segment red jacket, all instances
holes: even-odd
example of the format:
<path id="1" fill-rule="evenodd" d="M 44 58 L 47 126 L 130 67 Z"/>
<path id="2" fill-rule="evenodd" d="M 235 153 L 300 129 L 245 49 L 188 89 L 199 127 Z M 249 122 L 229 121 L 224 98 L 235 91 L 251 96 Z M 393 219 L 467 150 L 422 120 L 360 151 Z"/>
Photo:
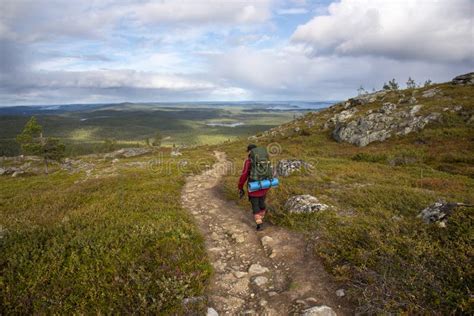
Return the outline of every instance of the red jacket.
<path id="1" fill-rule="evenodd" d="M 251 162 L 250 158 L 249 158 L 245 161 L 242 173 L 239 180 L 238 186 L 239 190 L 243 189 L 244 186 L 248 179 L 250 171 L 251 166 Z M 256 191 L 250 192 L 248 192 L 248 196 L 251 197 L 260 197 L 265 196 L 267 192 L 270 189 L 266 188 L 268 189 L 261 189 Z"/>

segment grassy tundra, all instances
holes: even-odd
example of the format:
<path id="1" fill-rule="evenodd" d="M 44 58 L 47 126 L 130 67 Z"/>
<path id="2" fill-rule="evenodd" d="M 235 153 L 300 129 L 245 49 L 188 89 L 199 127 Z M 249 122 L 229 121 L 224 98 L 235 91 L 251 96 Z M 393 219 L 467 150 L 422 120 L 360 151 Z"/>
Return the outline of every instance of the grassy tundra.
<path id="1" fill-rule="evenodd" d="M 283 131 L 286 136 L 264 136 L 252 141 L 264 146 L 269 145 L 275 163 L 281 159 L 303 159 L 315 167 L 281 179 L 281 186 L 270 191 L 269 202 L 271 206 L 270 218 L 273 223 L 301 231 L 306 235 L 316 254 L 324 260 L 328 269 L 340 280 L 346 282 L 350 298 L 358 304 L 361 313 L 403 312 L 429 314 L 474 313 L 472 294 L 474 286 L 473 270 L 474 242 L 474 208 L 458 208 L 449 219 L 446 228 L 425 224 L 417 216 L 420 211 L 438 199 L 474 204 L 474 127 L 472 119 L 474 112 L 474 89 L 470 86 L 457 86 L 442 84 L 422 89 L 390 92 L 383 102 L 397 102 L 401 93 L 421 95 L 424 91 L 435 88 L 441 91 L 442 96 L 421 99 L 424 113 L 441 112 L 441 122 L 431 124 L 421 131 L 359 148 L 349 144 L 334 142 L 330 131 L 322 128 L 326 120 L 342 110 L 342 104 L 289 123 L 277 129 Z M 312 194 L 322 202 L 334 206 L 331 210 L 315 214 L 291 215 L 284 211 L 284 203 L 291 195 Z M 223 146 L 228 156 L 235 160 L 237 170 L 241 167 L 248 139 Z M 229 174 L 224 181 L 224 190 L 229 198 L 237 200 L 236 193 L 237 174 Z M 358 106 L 358 114 L 381 107 L 381 101 Z M 248 209 L 248 201 L 239 201 L 243 208 Z M 451 111 L 454 106 L 462 106 L 462 111 Z M 307 127 L 307 121 L 313 121 L 314 127 Z"/>
<path id="2" fill-rule="evenodd" d="M 190 162 L 186 166 L 178 165 L 178 159 L 169 158 L 169 152 L 138 158 L 122 159 L 118 162 L 93 158 L 83 160 L 96 165 L 90 176 L 83 171 L 70 174 L 65 171 L 59 171 L 48 176 L 40 175 L 25 177 L 1 177 L 0 182 L 0 253 L 0 304 L 3 314 L 61 314 L 78 313 L 82 314 L 135 313 L 185 313 L 187 308 L 197 311 L 206 306 L 182 306 L 183 298 L 201 295 L 211 272 L 211 267 L 207 259 L 202 239 L 189 214 L 180 207 L 179 198 L 185 175 L 199 170 L 213 162 L 213 156 L 204 148 L 191 152 L 185 152 L 182 158 Z"/>

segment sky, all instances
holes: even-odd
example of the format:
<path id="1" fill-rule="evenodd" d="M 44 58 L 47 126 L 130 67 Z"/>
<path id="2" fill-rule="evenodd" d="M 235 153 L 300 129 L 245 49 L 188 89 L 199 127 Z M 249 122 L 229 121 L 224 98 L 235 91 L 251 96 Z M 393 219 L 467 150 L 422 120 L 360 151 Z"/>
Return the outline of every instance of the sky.
<path id="1" fill-rule="evenodd" d="M 419 84 L 430 78 L 434 83 L 447 81 L 460 74 L 474 71 L 474 0 L 252 0 L 0 0 L 0 106 L 18 105 L 126 102 L 285 100 L 323 101 L 344 99 L 356 95 L 360 85 L 369 91 L 381 89 L 383 83 L 395 77 L 402 87 L 410 76 Z"/>

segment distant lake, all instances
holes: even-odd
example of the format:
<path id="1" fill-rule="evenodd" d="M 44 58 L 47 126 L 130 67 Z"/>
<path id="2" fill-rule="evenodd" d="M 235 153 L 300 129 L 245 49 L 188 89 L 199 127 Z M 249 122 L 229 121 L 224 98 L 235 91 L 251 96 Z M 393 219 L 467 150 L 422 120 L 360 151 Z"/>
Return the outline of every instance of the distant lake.
<path id="1" fill-rule="evenodd" d="M 242 122 L 227 123 L 221 122 L 222 123 L 217 122 L 214 122 L 210 123 L 206 123 L 207 126 L 216 127 L 235 127 L 244 125 L 244 123 Z"/>

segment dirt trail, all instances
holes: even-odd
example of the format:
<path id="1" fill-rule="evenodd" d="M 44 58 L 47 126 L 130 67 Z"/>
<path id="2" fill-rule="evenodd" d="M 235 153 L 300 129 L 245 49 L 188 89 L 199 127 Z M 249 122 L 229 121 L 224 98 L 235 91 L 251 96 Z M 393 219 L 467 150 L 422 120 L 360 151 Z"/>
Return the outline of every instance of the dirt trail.
<path id="1" fill-rule="evenodd" d="M 263 231 L 256 232 L 251 212 L 243 212 L 235 203 L 225 200 L 218 191 L 217 185 L 230 166 L 225 157 L 225 153 L 216 152 L 217 161 L 212 168 L 202 174 L 189 177 L 183 190 L 182 205 L 191 212 L 205 237 L 207 249 L 215 271 L 208 293 L 209 305 L 221 315 L 225 314 L 236 315 L 285 315 L 298 314 L 302 311 L 313 306 L 326 305 L 330 307 L 339 315 L 349 315 L 351 311 L 344 298 L 338 298 L 335 293 L 337 288 L 325 271 L 320 262 L 305 249 L 305 242 L 301 236 L 278 227 L 267 225 Z"/>

